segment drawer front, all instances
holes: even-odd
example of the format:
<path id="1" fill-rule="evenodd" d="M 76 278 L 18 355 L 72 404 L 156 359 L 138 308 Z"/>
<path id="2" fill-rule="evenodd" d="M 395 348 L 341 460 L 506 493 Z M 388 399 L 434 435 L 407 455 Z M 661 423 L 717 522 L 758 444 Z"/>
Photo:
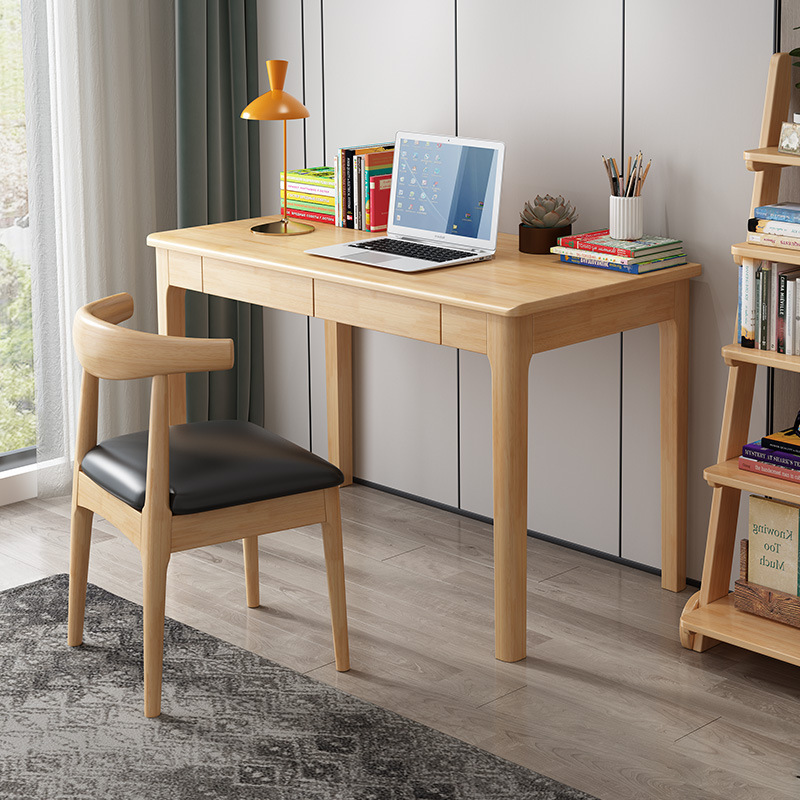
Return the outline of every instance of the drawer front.
<path id="1" fill-rule="evenodd" d="M 207 294 L 229 298 L 278 309 L 309 315 L 313 315 L 313 282 L 311 278 L 281 272 L 267 268 L 229 262 L 211 258 L 203 258 L 203 291 Z"/>
<path id="2" fill-rule="evenodd" d="M 317 280 L 314 287 L 314 316 L 354 326 L 434 343 L 441 344 L 440 306 L 436 303 L 355 287 L 340 285 Z"/>
<path id="3" fill-rule="evenodd" d="M 487 317 L 486 313 L 454 307 L 442 306 L 442 344 L 478 353 L 486 353 L 487 323 Z"/>
<path id="4" fill-rule="evenodd" d="M 171 285 L 198 291 L 202 291 L 202 261 L 201 256 L 174 251 L 170 251 L 168 264 L 169 274 L 169 280 Z"/>

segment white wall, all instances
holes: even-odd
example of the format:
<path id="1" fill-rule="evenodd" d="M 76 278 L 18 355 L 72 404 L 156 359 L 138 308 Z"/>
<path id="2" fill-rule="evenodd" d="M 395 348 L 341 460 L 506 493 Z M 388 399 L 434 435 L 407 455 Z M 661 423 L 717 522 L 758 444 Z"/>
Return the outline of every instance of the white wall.
<path id="1" fill-rule="evenodd" d="M 768 0 L 659 1 L 655 0 L 573 0 L 551 5 L 513 0 L 490 4 L 477 0 L 436 3 L 412 0 L 401 5 L 364 0 L 276 3 L 259 4 L 261 57 L 290 60 L 287 89 L 305 100 L 312 117 L 290 125 L 290 167 L 330 163 L 339 146 L 390 139 L 399 128 L 500 139 L 507 143 L 500 230 L 515 234 L 522 202 L 538 193 L 564 194 L 580 208 L 579 231 L 607 224 L 607 183 L 599 156 L 642 150 L 653 162 L 646 188 L 646 225 L 648 232 L 683 238 L 690 258 L 704 265 L 703 277 L 693 282 L 689 462 L 689 576 L 699 579 L 711 496 L 701 469 L 715 460 L 727 374 L 718 351 L 732 337 L 736 300 L 736 271 L 729 244 L 742 238 L 753 183 L 740 153 L 757 142 L 768 62 L 772 49 L 773 4 Z M 660 565 L 658 366 L 658 331 L 654 326 L 534 357 L 530 372 L 530 529 L 655 567 Z M 484 356 L 358 330 L 355 338 L 356 476 L 486 516 L 491 514 L 489 368 Z M 270 405 L 270 424 L 325 455 L 324 364 L 321 321 L 273 314 L 267 327 L 268 389 L 288 396 Z M 281 158 L 279 125 L 261 127 L 264 213 L 277 210 L 277 174 Z M 758 400 L 754 430 L 763 424 L 763 402 Z"/>

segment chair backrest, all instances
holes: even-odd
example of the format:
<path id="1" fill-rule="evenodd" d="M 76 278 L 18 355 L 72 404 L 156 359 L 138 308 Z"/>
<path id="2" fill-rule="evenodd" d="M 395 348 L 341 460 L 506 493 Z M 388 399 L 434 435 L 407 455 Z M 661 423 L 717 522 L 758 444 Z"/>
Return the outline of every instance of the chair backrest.
<path id="1" fill-rule="evenodd" d="M 157 375 L 231 369 L 234 361 L 233 341 L 229 339 L 198 339 L 147 333 L 119 327 L 118 323 L 130 318 L 133 312 L 133 300 L 128 293 L 120 293 L 85 305 L 76 313 L 73 329 L 73 341 L 79 359 L 85 371 L 99 378 L 117 380 L 150 377 Z"/>

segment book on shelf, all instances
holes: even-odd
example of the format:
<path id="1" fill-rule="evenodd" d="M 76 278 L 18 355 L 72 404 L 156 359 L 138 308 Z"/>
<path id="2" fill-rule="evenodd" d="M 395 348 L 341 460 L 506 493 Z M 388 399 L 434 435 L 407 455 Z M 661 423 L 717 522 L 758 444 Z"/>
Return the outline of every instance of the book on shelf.
<path id="1" fill-rule="evenodd" d="M 761 442 L 763 447 L 785 453 L 800 454 L 800 438 L 793 428 L 788 429 L 770 434 L 762 437 Z"/>
<path id="2" fill-rule="evenodd" d="M 800 592 L 798 585 L 798 536 L 800 532 L 800 507 L 784 502 L 751 495 L 749 502 L 748 537 L 748 581 L 753 583 L 797 596 Z"/>
<path id="3" fill-rule="evenodd" d="M 755 349 L 756 303 L 755 287 L 756 265 L 752 260 L 739 266 L 739 287 L 738 318 L 739 344 L 743 347 Z"/>
<path id="4" fill-rule="evenodd" d="M 800 483 L 800 470 L 786 467 L 775 463 L 748 458 L 744 455 L 739 457 L 738 462 L 739 469 L 746 471 L 796 483 Z"/>
<path id="5" fill-rule="evenodd" d="M 335 202 L 333 195 L 328 196 L 324 195 L 314 194 L 299 191 L 287 190 L 286 195 L 287 200 L 294 200 L 302 202 L 313 203 L 333 209 Z M 283 197 L 283 193 L 280 195 Z"/>
<path id="6" fill-rule="evenodd" d="M 738 342 L 741 346 L 750 348 L 772 350 L 782 354 L 800 355 L 800 341 L 798 324 L 800 297 L 797 286 L 800 270 L 797 266 L 770 262 L 748 262 L 740 265 L 737 313 Z"/>
<path id="7" fill-rule="evenodd" d="M 754 232 L 748 231 L 745 240 L 749 243 L 779 248 L 794 249 L 800 249 L 800 237 L 788 236 L 783 234 Z"/>
<path id="8" fill-rule="evenodd" d="M 648 236 L 632 241 L 614 239 L 609 236 L 609 229 L 602 229 L 581 234 L 558 237 L 557 246 L 630 257 L 636 257 L 647 253 L 654 255 L 659 252 L 673 250 L 682 244 L 682 240 L 656 236 Z"/>
<path id="9" fill-rule="evenodd" d="M 800 203 L 788 202 L 784 202 L 756 207 L 753 213 L 756 219 L 762 219 L 783 222 L 800 223 Z"/>
<path id="10" fill-rule="evenodd" d="M 653 271 L 686 264 L 687 260 L 684 254 L 676 257 L 666 258 L 656 258 L 652 260 L 639 263 L 626 263 L 595 258 L 595 254 L 579 255 L 577 250 L 574 255 L 568 254 L 559 254 L 560 262 L 624 272 L 630 274 L 643 274 Z M 555 246 L 551 251 L 556 250 Z"/>
<path id="11" fill-rule="evenodd" d="M 769 463 L 789 469 L 800 471 L 800 454 L 786 452 L 763 446 L 759 440 L 744 445 L 742 449 L 742 456 L 748 459 Z"/>
<path id="12" fill-rule="evenodd" d="M 748 220 L 748 231 L 753 232 L 784 235 L 795 237 L 800 237 L 800 222 L 786 222 L 764 219 L 760 219 L 753 217 Z"/>

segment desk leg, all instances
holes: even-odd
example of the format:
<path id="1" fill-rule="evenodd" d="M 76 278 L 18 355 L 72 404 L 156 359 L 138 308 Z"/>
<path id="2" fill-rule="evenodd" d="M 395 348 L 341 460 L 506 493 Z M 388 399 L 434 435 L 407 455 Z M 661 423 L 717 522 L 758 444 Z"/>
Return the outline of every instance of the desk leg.
<path id="1" fill-rule="evenodd" d="M 527 501 L 528 401 L 528 369 L 532 351 L 530 320 L 489 316 L 487 331 L 487 351 L 492 371 L 492 419 L 494 531 L 495 607 L 495 631 L 496 659 L 508 662 L 524 659 L 526 655 Z"/>
<path id="2" fill-rule="evenodd" d="M 351 484 L 353 479 L 353 413 L 352 390 L 352 326 L 326 320 L 324 324 L 325 328 L 325 350 L 328 440 L 328 458 L 343 472 L 345 479 L 344 485 Z"/>
<path id="3" fill-rule="evenodd" d="M 689 280 L 675 284 L 674 318 L 660 324 L 660 391 L 661 425 L 662 588 L 677 592 L 685 588 L 686 584 L 687 453 L 688 425 L 688 378 Z"/>
<path id="4" fill-rule="evenodd" d="M 170 285 L 169 281 L 168 258 L 168 250 L 156 249 L 158 333 L 179 336 L 185 336 L 185 289 Z M 169 393 L 169 424 L 180 424 L 186 422 L 186 387 L 185 374 L 168 375 Z"/>

